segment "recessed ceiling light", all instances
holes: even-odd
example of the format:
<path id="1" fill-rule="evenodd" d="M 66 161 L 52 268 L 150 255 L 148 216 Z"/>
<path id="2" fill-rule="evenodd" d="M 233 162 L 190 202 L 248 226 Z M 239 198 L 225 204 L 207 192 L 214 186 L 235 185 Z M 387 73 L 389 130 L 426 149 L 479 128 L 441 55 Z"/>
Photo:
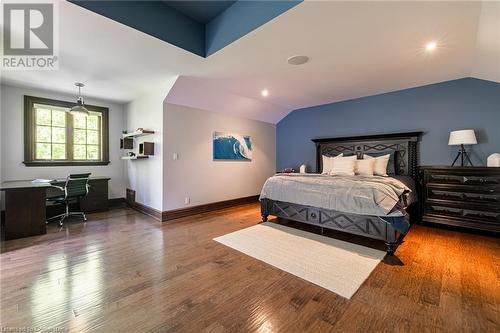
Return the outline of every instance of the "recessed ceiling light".
<path id="1" fill-rule="evenodd" d="M 264 97 L 267 97 L 269 95 L 269 91 L 266 89 L 265 89 L 261 91 L 261 95 Z"/>
<path id="2" fill-rule="evenodd" d="M 301 55 L 296 55 L 287 59 L 287 62 L 292 65 L 300 65 L 305 63 L 309 61 L 309 57 Z"/>
<path id="3" fill-rule="evenodd" d="M 437 45 L 437 43 L 433 41 L 432 41 L 428 43 L 427 43 L 425 47 L 426 51 L 429 52 L 434 51 L 436 49 Z"/>

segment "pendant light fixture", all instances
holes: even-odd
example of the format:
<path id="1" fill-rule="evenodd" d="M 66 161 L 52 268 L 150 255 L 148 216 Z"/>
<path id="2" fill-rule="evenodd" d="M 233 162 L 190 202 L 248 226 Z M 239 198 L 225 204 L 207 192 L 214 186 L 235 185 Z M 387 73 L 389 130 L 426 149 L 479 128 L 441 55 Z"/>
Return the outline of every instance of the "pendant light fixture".
<path id="1" fill-rule="evenodd" d="M 78 95 L 77 104 L 73 107 L 71 108 L 69 112 L 73 115 L 79 115 L 88 116 L 89 114 L 89 110 L 84 107 L 84 103 L 83 98 L 81 95 L 81 88 L 85 86 L 84 85 L 83 83 L 78 83 L 78 82 L 74 85 L 78 87 Z"/>

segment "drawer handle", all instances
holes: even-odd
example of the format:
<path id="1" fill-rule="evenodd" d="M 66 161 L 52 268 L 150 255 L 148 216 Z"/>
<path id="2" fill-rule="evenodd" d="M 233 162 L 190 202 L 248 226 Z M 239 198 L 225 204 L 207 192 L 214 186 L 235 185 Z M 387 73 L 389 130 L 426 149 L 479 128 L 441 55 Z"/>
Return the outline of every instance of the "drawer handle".
<path id="1" fill-rule="evenodd" d="M 311 218 L 316 218 L 317 216 L 317 214 L 316 213 L 312 213 L 310 214 Z"/>

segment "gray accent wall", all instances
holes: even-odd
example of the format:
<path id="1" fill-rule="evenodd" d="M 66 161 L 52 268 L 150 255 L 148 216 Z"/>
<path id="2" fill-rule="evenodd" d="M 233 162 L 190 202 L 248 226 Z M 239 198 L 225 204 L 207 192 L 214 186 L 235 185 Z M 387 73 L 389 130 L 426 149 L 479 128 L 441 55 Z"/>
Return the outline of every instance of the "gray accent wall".
<path id="1" fill-rule="evenodd" d="M 296 110 L 292 112 L 277 124 L 277 170 L 289 167 L 297 168 L 300 164 L 306 164 L 311 172 L 315 170 L 315 147 L 311 138 L 378 134 L 417 131 L 424 131 L 420 147 L 420 165 L 450 165 L 456 154 L 457 147 L 447 146 L 449 131 L 460 129 L 475 129 L 479 144 L 472 146 L 472 160 L 475 165 L 486 165 L 486 157 L 495 152 L 500 152 L 500 83 L 471 78 L 464 78 L 415 88 Z"/>

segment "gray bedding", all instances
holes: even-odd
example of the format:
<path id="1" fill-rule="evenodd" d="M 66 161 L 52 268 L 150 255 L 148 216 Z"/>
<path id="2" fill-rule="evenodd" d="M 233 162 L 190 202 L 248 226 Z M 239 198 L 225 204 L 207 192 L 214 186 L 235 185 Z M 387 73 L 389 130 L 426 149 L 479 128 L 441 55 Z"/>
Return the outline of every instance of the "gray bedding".
<path id="1" fill-rule="evenodd" d="M 402 216 L 403 208 L 410 204 L 412 190 L 404 183 L 410 183 L 411 178 L 405 179 L 397 179 L 393 177 L 369 176 L 336 176 L 313 174 L 278 174 L 268 179 L 261 190 L 260 200 L 265 198 L 273 200 L 311 206 L 354 214 L 378 216 Z"/>

